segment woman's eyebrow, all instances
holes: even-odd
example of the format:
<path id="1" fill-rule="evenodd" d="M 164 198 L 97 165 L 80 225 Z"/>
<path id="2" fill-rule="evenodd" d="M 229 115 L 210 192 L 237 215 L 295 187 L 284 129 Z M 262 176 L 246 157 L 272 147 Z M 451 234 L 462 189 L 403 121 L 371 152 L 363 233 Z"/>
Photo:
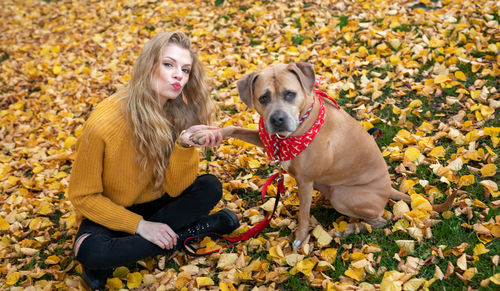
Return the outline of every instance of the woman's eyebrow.
<path id="1" fill-rule="evenodd" d="M 176 63 L 177 63 L 177 60 L 169 56 L 164 56 L 162 59 L 163 61 L 168 60 L 170 60 Z M 187 66 L 191 67 L 193 65 L 189 63 L 185 63 L 187 64 L 183 64 L 182 66 Z"/>

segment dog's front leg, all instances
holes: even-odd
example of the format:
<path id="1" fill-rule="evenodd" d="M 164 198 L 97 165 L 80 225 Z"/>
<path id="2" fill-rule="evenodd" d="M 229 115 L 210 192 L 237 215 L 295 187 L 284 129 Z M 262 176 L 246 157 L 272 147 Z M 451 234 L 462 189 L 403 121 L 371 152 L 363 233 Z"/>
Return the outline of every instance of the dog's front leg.
<path id="1" fill-rule="evenodd" d="M 293 247 L 295 250 L 299 248 L 304 240 L 306 239 L 309 230 L 310 214 L 310 209 L 312 202 L 313 185 L 313 181 L 307 181 L 300 179 L 296 179 L 298 187 L 298 192 L 300 203 L 299 207 L 298 220 L 298 227 L 295 234 L 295 240 L 293 243 Z"/>

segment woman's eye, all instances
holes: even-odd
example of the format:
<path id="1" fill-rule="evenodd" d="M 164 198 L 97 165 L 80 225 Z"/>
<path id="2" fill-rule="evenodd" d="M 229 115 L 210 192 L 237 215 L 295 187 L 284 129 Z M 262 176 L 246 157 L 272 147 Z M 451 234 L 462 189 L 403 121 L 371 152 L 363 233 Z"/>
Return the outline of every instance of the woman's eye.
<path id="1" fill-rule="evenodd" d="M 164 66 L 168 67 L 172 67 L 172 64 L 168 63 L 163 63 Z"/>
<path id="2" fill-rule="evenodd" d="M 187 74 L 191 73 L 190 72 L 190 70 L 188 69 L 183 69 L 182 71 Z"/>
<path id="3" fill-rule="evenodd" d="M 262 95 L 264 96 L 260 96 L 258 100 L 259 100 L 260 103 L 264 105 L 270 102 L 270 97 L 267 95 Z"/>

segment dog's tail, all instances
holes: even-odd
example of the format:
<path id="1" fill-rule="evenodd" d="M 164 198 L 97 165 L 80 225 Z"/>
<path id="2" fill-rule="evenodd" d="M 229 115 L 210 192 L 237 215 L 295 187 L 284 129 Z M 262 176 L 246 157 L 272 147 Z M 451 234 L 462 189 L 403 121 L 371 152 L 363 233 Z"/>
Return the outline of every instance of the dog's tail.
<path id="1" fill-rule="evenodd" d="M 458 192 L 456 189 L 443 203 L 439 204 L 432 205 L 433 210 L 437 212 L 442 212 L 448 210 L 451 206 Z M 391 199 L 398 200 L 402 200 L 408 203 L 412 203 L 411 202 L 410 196 L 394 189 L 395 188 L 391 188 L 390 197 Z"/>

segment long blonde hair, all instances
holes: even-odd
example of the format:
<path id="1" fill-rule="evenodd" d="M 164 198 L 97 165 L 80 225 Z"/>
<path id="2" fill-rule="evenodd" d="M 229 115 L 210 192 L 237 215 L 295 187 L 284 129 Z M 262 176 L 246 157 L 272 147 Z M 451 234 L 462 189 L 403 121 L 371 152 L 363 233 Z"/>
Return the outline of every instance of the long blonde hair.
<path id="1" fill-rule="evenodd" d="M 133 132 L 135 147 L 138 153 L 138 160 L 140 167 L 144 170 L 151 166 L 153 173 L 153 191 L 158 194 L 164 192 L 165 172 L 175 141 L 182 130 L 196 124 L 207 124 L 211 122 L 212 104 L 210 99 L 206 76 L 203 66 L 196 53 L 191 47 L 190 41 L 185 34 L 179 31 L 160 32 L 145 44 L 135 64 L 132 77 L 126 89 L 126 117 Z M 163 51 L 169 44 L 175 44 L 182 48 L 189 50 L 193 61 L 188 81 L 182 91 L 187 100 L 186 104 L 181 97 L 168 100 L 161 108 L 159 99 L 151 87 L 151 79 L 159 68 Z"/>

